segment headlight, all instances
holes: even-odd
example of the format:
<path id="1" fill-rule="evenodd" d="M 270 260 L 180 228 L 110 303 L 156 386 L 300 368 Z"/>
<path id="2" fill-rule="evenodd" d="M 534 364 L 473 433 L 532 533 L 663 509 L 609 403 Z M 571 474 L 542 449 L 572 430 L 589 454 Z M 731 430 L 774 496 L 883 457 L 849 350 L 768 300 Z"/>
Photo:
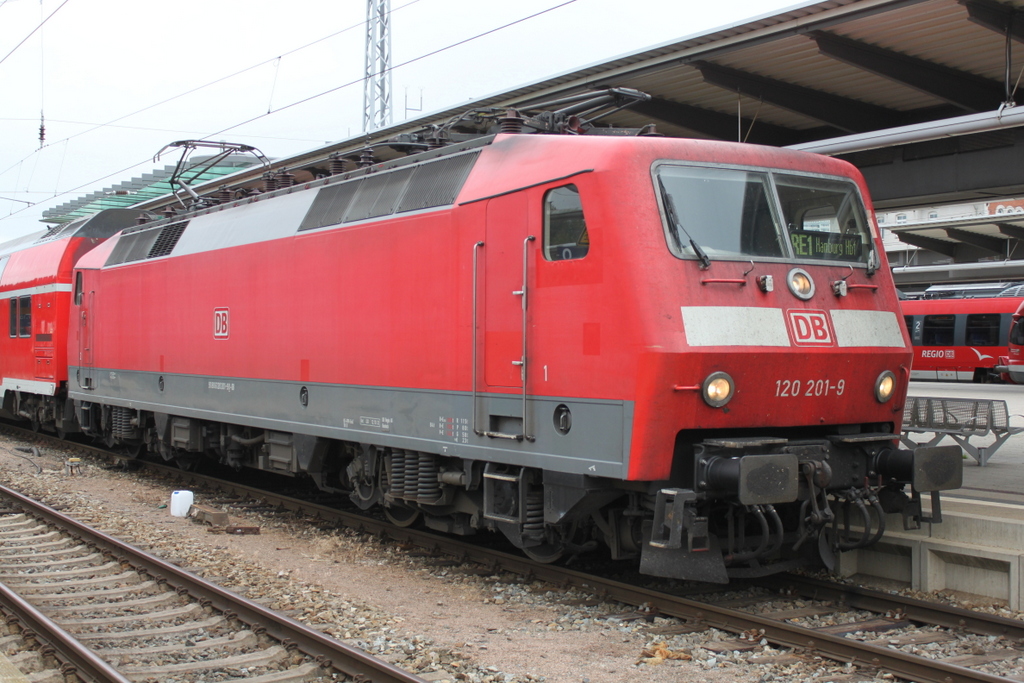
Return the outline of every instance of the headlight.
<path id="1" fill-rule="evenodd" d="M 706 403 L 712 407 L 718 408 L 723 406 L 729 402 L 733 396 L 734 392 L 734 386 L 732 378 L 726 373 L 722 372 L 715 372 L 708 376 L 704 381 L 702 385 L 702 396 Z"/>
<path id="2" fill-rule="evenodd" d="M 815 286 L 813 281 L 808 273 L 802 269 L 798 268 L 794 268 L 787 274 L 787 281 L 789 288 L 794 295 L 802 300 L 809 300 L 814 294 L 815 290 Z"/>
<path id="3" fill-rule="evenodd" d="M 890 371 L 886 370 L 880 374 L 875 383 L 875 394 L 876 398 L 879 402 L 884 403 L 891 399 L 895 391 L 896 385 L 896 376 Z"/>

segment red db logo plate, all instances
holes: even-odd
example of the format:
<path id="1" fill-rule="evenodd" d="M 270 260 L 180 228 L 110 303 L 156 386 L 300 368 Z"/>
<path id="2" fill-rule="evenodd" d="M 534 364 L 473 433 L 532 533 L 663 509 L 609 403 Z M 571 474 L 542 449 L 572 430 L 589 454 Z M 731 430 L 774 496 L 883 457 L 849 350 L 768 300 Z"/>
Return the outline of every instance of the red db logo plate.
<path id="1" fill-rule="evenodd" d="M 834 338 L 829 322 L 829 317 L 825 311 L 794 310 L 788 310 L 787 315 L 790 331 L 795 344 L 799 345 L 822 346 L 833 346 Z"/>
<path id="2" fill-rule="evenodd" d="M 213 326 L 214 333 L 213 335 L 215 339 L 227 339 L 229 336 L 229 308 L 215 308 Z"/>

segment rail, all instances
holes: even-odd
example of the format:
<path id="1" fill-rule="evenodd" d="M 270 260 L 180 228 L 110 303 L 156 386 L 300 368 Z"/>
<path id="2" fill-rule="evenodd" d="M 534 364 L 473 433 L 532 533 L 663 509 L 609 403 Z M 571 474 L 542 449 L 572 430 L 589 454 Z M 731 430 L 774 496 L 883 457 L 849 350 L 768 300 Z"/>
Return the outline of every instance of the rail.
<path id="1" fill-rule="evenodd" d="M 881 670 L 903 678 L 924 683 L 1010 683 L 1009 679 L 952 662 L 933 660 L 876 643 L 865 642 L 716 604 L 690 599 L 551 564 L 538 564 L 524 557 L 472 544 L 458 538 L 406 527 L 399 528 L 365 516 L 255 488 L 149 462 L 141 462 L 145 467 L 181 481 L 209 486 L 262 500 L 270 506 L 297 511 L 327 521 L 340 523 L 365 534 L 391 538 L 400 542 L 421 547 L 435 555 L 453 557 L 464 563 L 481 563 L 495 572 L 508 571 L 564 587 L 576 587 L 596 594 L 602 598 L 644 607 L 648 613 L 685 620 L 691 627 L 701 630 L 712 627 L 739 634 L 755 632 L 776 645 L 810 651 L 820 656 L 871 670 Z M 982 613 L 972 613 L 917 601 L 892 602 L 893 596 L 860 589 L 854 596 L 843 587 L 831 588 L 825 583 L 809 585 L 805 582 L 794 586 L 802 595 L 837 599 L 859 609 L 892 611 L 894 606 L 908 618 L 928 623 L 945 624 L 975 632 L 1012 638 L 1024 638 L 1024 632 L 1016 621 Z M 118 457 L 90 446 L 63 444 L 108 457 Z M 766 584 L 795 583 L 797 579 L 777 577 L 758 581 Z M 23 431 L 5 425 L 5 430 L 11 432 Z"/>
<path id="2" fill-rule="evenodd" d="M 955 399 L 932 397 L 909 397 L 905 403 L 903 428 L 901 438 L 902 443 L 911 448 L 922 446 L 935 446 L 947 436 L 952 438 L 983 466 L 1010 437 L 1024 431 L 1024 427 L 1010 426 L 1007 403 L 1003 400 L 979 399 Z M 984 438 L 995 436 L 995 442 L 981 447 L 969 442 L 973 438 Z M 932 434 L 931 438 L 924 444 L 915 442 L 909 437 L 913 434 Z"/>

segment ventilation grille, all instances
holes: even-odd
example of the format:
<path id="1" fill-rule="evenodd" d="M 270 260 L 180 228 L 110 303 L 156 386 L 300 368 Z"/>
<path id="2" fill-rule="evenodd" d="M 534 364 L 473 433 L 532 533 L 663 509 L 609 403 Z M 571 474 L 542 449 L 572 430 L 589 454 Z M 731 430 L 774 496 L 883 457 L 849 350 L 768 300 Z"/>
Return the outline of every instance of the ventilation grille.
<path id="1" fill-rule="evenodd" d="M 465 181 L 469 171 L 476 159 L 477 154 L 466 154 L 442 159 L 419 167 L 415 181 L 409 185 L 399 204 L 397 212 L 411 211 L 450 204 L 454 202 Z"/>
<path id="2" fill-rule="evenodd" d="M 453 204 L 480 152 L 473 152 L 449 157 L 358 178 L 322 188 L 317 195 L 299 227 L 301 231 L 417 210 Z"/>
<path id="3" fill-rule="evenodd" d="M 35 242 L 39 243 L 57 239 L 63 235 L 67 235 L 72 233 L 83 224 L 80 220 L 69 223 L 65 223 L 51 227 L 41 236 Z"/>
<path id="4" fill-rule="evenodd" d="M 154 258 L 170 254 L 187 225 L 189 221 L 184 221 L 155 228 L 122 234 L 110 255 L 105 265 L 108 266 Z"/>
<path id="5" fill-rule="evenodd" d="M 158 237 L 149 252 L 146 258 L 155 258 L 169 255 L 178 241 L 185 229 L 187 221 L 168 225 L 162 228 Z"/>
<path id="6" fill-rule="evenodd" d="M 344 221 L 349 222 L 393 214 L 399 197 L 403 194 L 410 179 L 417 169 L 414 167 L 386 173 L 381 173 L 363 178 L 360 182 L 360 187 L 352 202 L 351 206 L 346 214 Z"/>

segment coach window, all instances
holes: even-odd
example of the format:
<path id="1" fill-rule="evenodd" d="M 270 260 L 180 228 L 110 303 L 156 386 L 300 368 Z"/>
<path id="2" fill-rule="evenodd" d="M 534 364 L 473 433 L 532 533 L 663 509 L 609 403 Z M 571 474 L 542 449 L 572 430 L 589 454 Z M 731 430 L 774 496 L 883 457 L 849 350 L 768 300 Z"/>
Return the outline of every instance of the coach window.
<path id="1" fill-rule="evenodd" d="M 18 337 L 18 301 L 16 297 L 9 300 L 9 337 Z"/>
<path id="2" fill-rule="evenodd" d="M 32 329 L 32 296 L 24 296 L 19 298 L 19 337 L 30 337 Z"/>
<path id="3" fill-rule="evenodd" d="M 922 341 L 922 346 L 949 346 L 954 344 L 954 335 L 955 317 L 952 315 L 931 315 L 924 318 Z"/>
<path id="4" fill-rule="evenodd" d="M 549 261 L 580 259 L 586 256 L 589 250 L 589 238 L 579 191 L 575 185 L 571 184 L 549 190 L 544 196 L 544 258 Z"/>
<path id="5" fill-rule="evenodd" d="M 972 314 L 966 316 L 966 344 L 974 346 L 1000 346 L 999 338 L 1000 314 Z"/>

